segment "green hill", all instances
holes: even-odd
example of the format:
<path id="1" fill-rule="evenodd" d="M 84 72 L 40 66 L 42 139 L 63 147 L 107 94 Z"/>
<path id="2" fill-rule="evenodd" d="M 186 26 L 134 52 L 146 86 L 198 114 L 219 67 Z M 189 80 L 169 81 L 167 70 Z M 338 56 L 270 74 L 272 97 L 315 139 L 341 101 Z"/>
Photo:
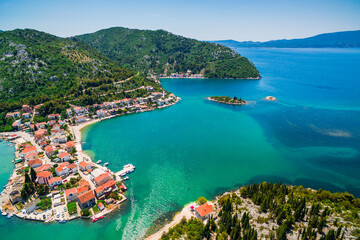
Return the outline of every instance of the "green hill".
<path id="1" fill-rule="evenodd" d="M 160 86 L 140 75 L 136 77 L 137 72 L 128 68 L 120 66 L 117 62 L 113 61 L 94 50 L 91 47 L 75 38 L 61 38 L 42 32 L 28 29 L 22 30 L 18 30 L 0 32 L 0 112 L 17 109 L 23 104 L 28 104 L 33 105 L 52 100 L 60 99 L 75 102 L 81 105 L 96 103 L 115 98 L 128 97 L 124 90 L 134 89 L 143 85 L 154 85 L 157 89 Z M 131 80 L 120 84 L 113 83 L 130 78 L 132 76 Z M 136 95 L 136 90 L 130 94 Z"/>
<path id="2" fill-rule="evenodd" d="M 149 71 L 158 74 L 164 74 L 169 75 L 174 72 L 185 73 L 190 70 L 194 73 L 203 73 L 205 77 L 212 78 L 259 78 L 260 74 L 253 64 L 247 59 L 229 48 L 216 44 L 194 40 L 173 34 L 163 30 L 158 30 L 154 31 L 148 30 L 139 30 L 120 27 L 116 27 L 98 31 L 94 33 L 75 36 L 96 49 L 108 57 L 117 61 L 121 64 L 125 64 L 129 66 L 134 67 L 146 73 Z"/>

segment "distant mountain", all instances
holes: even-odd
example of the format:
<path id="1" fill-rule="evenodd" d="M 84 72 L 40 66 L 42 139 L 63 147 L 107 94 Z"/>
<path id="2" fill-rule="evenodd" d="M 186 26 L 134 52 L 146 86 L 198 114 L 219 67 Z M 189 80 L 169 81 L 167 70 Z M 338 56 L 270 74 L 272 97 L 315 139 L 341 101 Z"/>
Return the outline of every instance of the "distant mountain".
<path id="1" fill-rule="evenodd" d="M 91 47 L 75 38 L 62 38 L 42 32 L 30 29 L 18 30 L 0 32 L 0 112 L 7 110 L 19 108 L 20 104 L 28 104 L 33 105 L 45 102 L 45 101 L 62 99 L 71 101 L 78 100 L 80 105 L 90 104 L 108 100 L 113 97 L 120 99 L 127 96 L 123 91 L 141 86 L 144 84 L 148 85 L 157 84 L 140 75 L 135 77 L 138 72 L 122 66 L 93 49 Z M 116 85 L 113 83 L 127 79 L 133 76 L 133 78 L 125 84 Z"/>
<path id="2" fill-rule="evenodd" d="M 185 73 L 190 70 L 194 73 L 203 73 L 205 77 L 214 78 L 259 78 L 260 74 L 254 65 L 247 59 L 241 56 L 233 50 L 222 45 L 199 41 L 179 36 L 163 30 L 155 30 L 157 31 L 131 29 L 120 27 L 115 27 L 102 30 L 93 33 L 76 36 L 77 38 L 93 47 L 110 58 L 117 61 L 121 64 L 125 64 L 129 66 L 134 67 L 146 73 L 150 72 L 169 75 L 174 72 Z"/>
<path id="3" fill-rule="evenodd" d="M 264 42 L 253 42 L 251 41 L 239 42 L 232 40 L 209 41 L 209 42 L 221 44 L 232 48 L 237 47 L 258 47 L 281 48 L 356 48 L 360 47 L 360 30 L 355 31 L 350 31 L 320 34 L 312 37 L 300 39 L 285 40 L 275 40 Z"/>

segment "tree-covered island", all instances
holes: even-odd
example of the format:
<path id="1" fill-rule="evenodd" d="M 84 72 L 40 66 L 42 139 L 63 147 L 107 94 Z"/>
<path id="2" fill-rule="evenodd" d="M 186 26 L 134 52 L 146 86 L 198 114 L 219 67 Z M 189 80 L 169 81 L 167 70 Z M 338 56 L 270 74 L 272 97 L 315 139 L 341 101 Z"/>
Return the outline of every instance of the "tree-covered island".
<path id="1" fill-rule="evenodd" d="M 207 100 L 212 101 L 219 103 L 229 104 L 236 105 L 243 105 L 247 103 L 246 101 L 241 98 L 237 98 L 235 95 L 233 98 L 226 96 L 211 96 L 206 98 Z"/>

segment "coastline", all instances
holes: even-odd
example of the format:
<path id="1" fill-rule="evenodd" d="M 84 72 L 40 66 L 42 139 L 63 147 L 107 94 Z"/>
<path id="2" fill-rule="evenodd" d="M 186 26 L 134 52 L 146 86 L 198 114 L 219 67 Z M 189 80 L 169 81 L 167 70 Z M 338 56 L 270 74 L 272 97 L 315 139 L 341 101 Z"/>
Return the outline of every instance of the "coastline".
<path id="1" fill-rule="evenodd" d="M 89 121 L 84 122 L 77 125 L 71 126 L 69 126 L 71 132 L 72 132 L 75 139 L 76 144 L 75 145 L 78 151 L 78 155 L 82 157 L 84 161 L 90 161 L 95 164 L 95 163 L 87 153 L 83 151 L 82 146 L 82 142 L 83 140 L 81 136 L 81 132 L 84 128 L 96 123 L 98 123 L 102 121 L 114 118 L 123 116 L 129 114 L 118 114 L 98 119 L 93 119 Z M 146 110 L 135 112 L 135 113 L 139 113 L 151 111 L 164 108 L 169 107 L 177 103 L 182 99 L 179 97 L 177 97 L 176 101 L 170 104 Z M 129 113 L 132 114 L 134 114 L 133 113 Z"/>
<path id="2" fill-rule="evenodd" d="M 182 210 L 181 211 L 176 213 L 171 221 L 163 226 L 161 229 L 156 232 L 145 238 L 145 240 L 157 240 L 161 238 L 162 234 L 168 232 L 170 228 L 174 227 L 176 225 L 181 222 L 181 221 L 184 217 L 187 221 L 188 220 L 192 217 L 194 217 L 193 213 L 190 211 L 189 206 L 193 204 L 194 204 L 194 201 L 183 206 Z"/>
<path id="3" fill-rule="evenodd" d="M 112 171 L 108 168 L 93 161 L 91 157 L 82 149 L 82 142 L 81 131 L 86 127 L 101 121 L 133 113 L 140 113 L 168 107 L 174 105 L 182 99 L 178 97 L 174 102 L 164 105 L 145 110 L 139 110 L 134 112 L 123 114 L 116 114 L 103 118 L 93 119 L 80 123 L 72 125 L 68 125 L 69 129 L 69 132 L 73 134 L 77 156 L 77 162 L 85 161 L 90 163 L 96 167 L 108 172 L 113 175 L 116 181 L 123 181 L 120 176 L 122 172 L 135 169 L 136 168 L 132 165 L 116 173 Z M 18 177 L 17 169 L 18 169 L 15 165 L 3 190 L 0 195 L 0 209 L 2 213 L 12 214 L 16 217 L 25 220 L 29 220 L 47 223 L 57 221 L 53 216 L 45 219 L 41 218 L 41 215 L 50 211 L 52 212 L 52 208 L 46 210 L 39 214 L 26 215 L 18 210 L 12 205 L 7 206 L 13 182 L 14 179 Z M 13 134 L 17 135 L 17 139 L 8 141 L 16 145 L 14 153 L 16 158 L 20 158 L 18 150 L 21 143 L 26 142 L 31 142 L 32 145 L 35 146 L 38 152 L 44 151 L 39 144 L 37 144 L 29 133 L 21 130 L 20 131 L 4 132 L 0 132 L 0 136 L 5 139 Z M 122 198 L 114 204 L 110 208 L 103 211 L 90 217 L 94 219 L 108 214 L 119 208 L 123 202 L 128 199 L 121 193 L 120 194 Z M 79 218 L 85 218 L 77 214 L 78 215 L 73 215 L 63 218 L 68 221 Z M 45 163 L 50 164 L 51 162 L 50 158 L 45 154 L 41 158 Z M 83 173 L 79 172 L 80 176 L 85 179 Z M 122 184 L 123 190 L 127 190 L 126 186 Z"/>

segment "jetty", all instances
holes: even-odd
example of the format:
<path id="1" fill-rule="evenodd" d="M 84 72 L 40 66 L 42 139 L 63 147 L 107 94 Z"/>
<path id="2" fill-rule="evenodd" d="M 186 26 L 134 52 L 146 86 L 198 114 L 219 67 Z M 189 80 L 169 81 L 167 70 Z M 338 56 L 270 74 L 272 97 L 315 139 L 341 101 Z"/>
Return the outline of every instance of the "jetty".
<path id="1" fill-rule="evenodd" d="M 135 166 L 131 164 L 126 164 L 128 165 L 124 165 L 123 169 L 115 173 L 116 177 L 120 178 L 125 176 L 127 174 L 131 173 L 135 170 Z"/>

